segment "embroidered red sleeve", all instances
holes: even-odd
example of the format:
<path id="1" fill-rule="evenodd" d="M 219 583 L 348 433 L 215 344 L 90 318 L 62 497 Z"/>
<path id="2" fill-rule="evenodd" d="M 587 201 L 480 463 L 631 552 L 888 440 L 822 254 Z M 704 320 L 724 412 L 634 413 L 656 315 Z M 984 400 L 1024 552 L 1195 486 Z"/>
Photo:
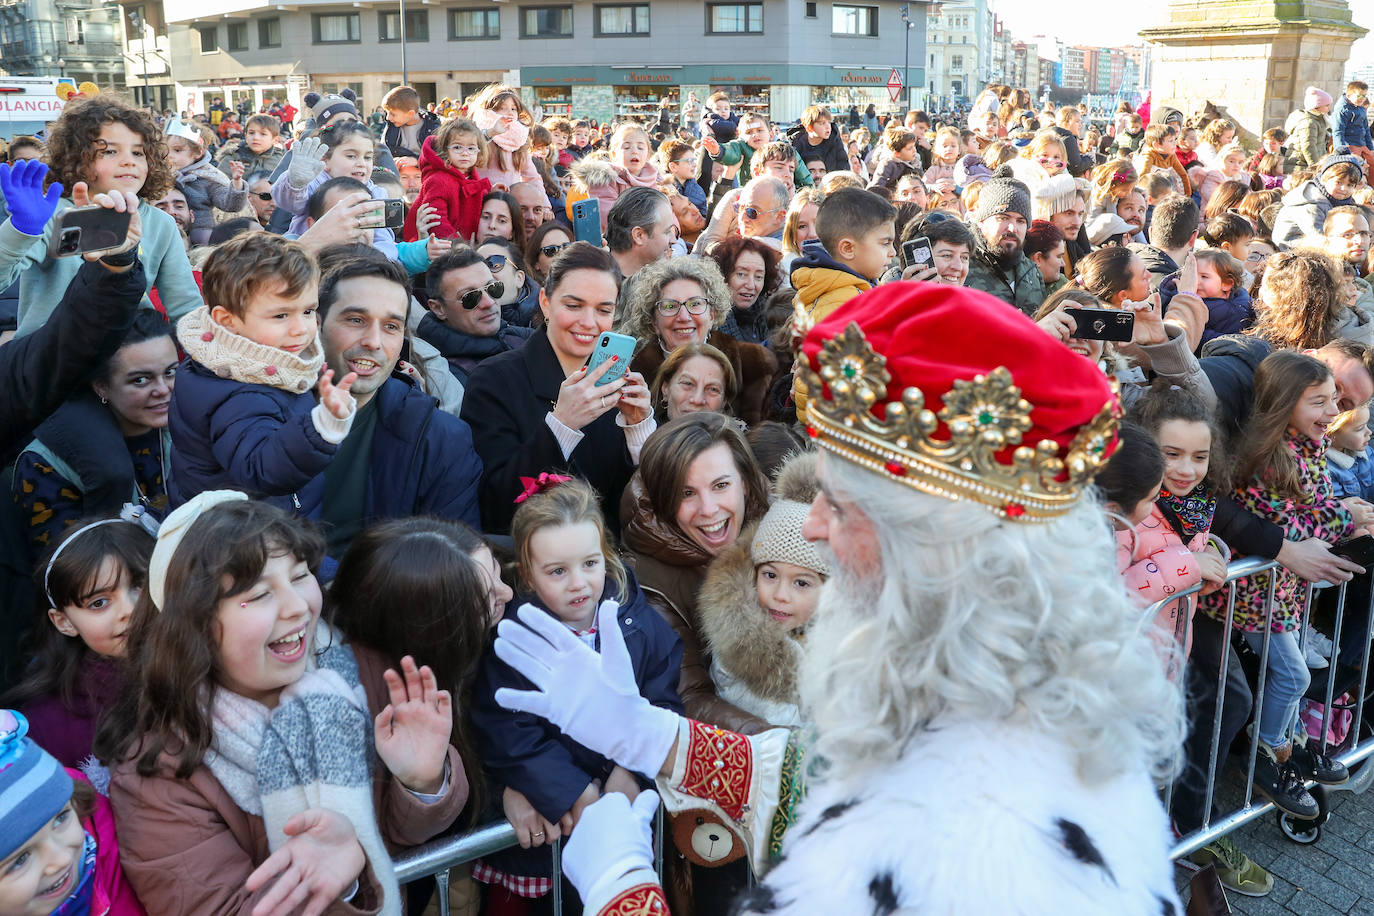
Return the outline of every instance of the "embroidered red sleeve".
<path id="1" fill-rule="evenodd" d="M 689 724 L 689 742 L 683 780 L 676 788 L 680 792 L 716 803 L 731 819 L 740 820 L 747 809 L 752 778 L 752 750 L 748 739 L 744 736 L 691 720 Z"/>
<path id="2" fill-rule="evenodd" d="M 669 910 L 662 890 L 658 885 L 645 883 L 631 888 L 618 895 L 599 912 L 598 916 L 669 916 Z"/>

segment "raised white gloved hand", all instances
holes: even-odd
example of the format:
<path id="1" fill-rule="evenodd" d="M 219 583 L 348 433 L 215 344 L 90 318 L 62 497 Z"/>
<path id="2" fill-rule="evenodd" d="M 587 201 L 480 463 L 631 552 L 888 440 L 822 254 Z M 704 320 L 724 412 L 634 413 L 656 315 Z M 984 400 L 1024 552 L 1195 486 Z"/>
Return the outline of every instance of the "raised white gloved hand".
<path id="1" fill-rule="evenodd" d="M 616 792 L 610 793 L 584 809 L 562 853 L 562 868 L 587 906 L 587 913 L 596 912 L 592 907 L 593 901 L 603 904 L 611 899 L 615 882 L 634 872 L 642 872 L 642 880 L 654 880 L 651 826 L 659 805 L 659 796 L 653 790 L 640 793 L 632 805 L 626 795 Z"/>
<path id="2" fill-rule="evenodd" d="M 317 138 L 312 137 L 297 142 L 291 149 L 292 157 L 288 171 L 288 182 L 295 190 L 303 190 L 324 168 L 323 160 L 326 150 L 324 143 Z"/>
<path id="3" fill-rule="evenodd" d="M 676 713 L 654 706 L 640 694 L 618 619 L 618 603 L 608 600 L 599 607 L 596 620 L 601 644 L 600 654 L 585 645 L 560 621 L 527 603 L 517 610 L 520 623 L 506 619 L 499 623 L 495 651 L 499 658 L 530 680 L 537 689 L 530 692 L 501 687 L 494 699 L 508 709 L 531 713 L 551 722 L 578 743 L 636 773 L 656 779 L 677 737 L 681 719 Z"/>

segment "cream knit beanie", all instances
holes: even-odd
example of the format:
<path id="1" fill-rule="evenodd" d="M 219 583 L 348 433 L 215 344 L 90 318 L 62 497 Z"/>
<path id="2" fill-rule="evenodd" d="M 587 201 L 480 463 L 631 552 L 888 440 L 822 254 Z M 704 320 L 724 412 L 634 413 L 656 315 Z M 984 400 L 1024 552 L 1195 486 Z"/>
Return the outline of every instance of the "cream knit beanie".
<path id="1" fill-rule="evenodd" d="M 828 567 L 817 546 L 802 536 L 802 527 L 810 508 L 809 504 L 786 499 L 776 499 L 758 526 L 751 545 L 751 558 L 755 565 L 772 562 L 784 562 L 813 571 L 823 576 L 829 576 Z"/>

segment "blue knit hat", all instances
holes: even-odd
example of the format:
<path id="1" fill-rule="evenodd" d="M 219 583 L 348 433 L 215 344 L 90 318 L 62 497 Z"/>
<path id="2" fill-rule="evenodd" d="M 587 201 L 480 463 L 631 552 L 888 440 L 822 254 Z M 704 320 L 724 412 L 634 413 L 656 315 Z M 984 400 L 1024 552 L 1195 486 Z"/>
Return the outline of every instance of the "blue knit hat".
<path id="1" fill-rule="evenodd" d="M 0 860 L 7 858 L 26 843 L 70 801 L 73 791 L 73 780 L 57 760 L 27 737 L 28 723 L 24 716 L 16 712 L 0 709 Z"/>

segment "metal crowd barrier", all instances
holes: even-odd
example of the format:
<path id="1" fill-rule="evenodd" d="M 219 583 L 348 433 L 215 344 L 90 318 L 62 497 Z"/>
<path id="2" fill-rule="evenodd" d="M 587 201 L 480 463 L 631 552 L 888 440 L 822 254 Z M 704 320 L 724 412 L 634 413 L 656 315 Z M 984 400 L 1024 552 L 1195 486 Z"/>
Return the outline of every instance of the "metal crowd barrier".
<path id="1" fill-rule="evenodd" d="M 1217 677 L 1217 701 L 1213 719 L 1201 828 L 1179 838 L 1170 853 L 1176 861 L 1274 809 L 1272 801 L 1254 798 L 1253 779 L 1259 747 L 1258 727 L 1253 729 L 1246 761 L 1244 804 L 1213 821 L 1211 814 L 1215 793 L 1216 762 L 1226 750 L 1219 747 L 1223 719 L 1226 683 L 1229 672 L 1230 652 L 1222 652 Z M 440 838 L 400 854 L 395 860 L 396 875 L 402 884 L 432 875 L 436 879 L 439 916 L 449 916 L 449 869 L 518 845 L 514 828 L 502 820 L 459 835 Z M 1334 758 L 1351 769 L 1374 754 L 1374 737 L 1360 737 L 1371 657 L 1371 639 L 1365 638 L 1363 648 L 1353 716 L 1348 736 Z M 1347 583 L 1340 586 L 1332 637 L 1333 651 L 1327 670 L 1322 727 L 1322 753 L 1331 751 L 1327 744 L 1346 613 Z M 1229 563 L 1226 582 L 1227 602 L 1223 633 L 1231 638 L 1238 580 L 1275 569 L 1278 562 L 1249 556 Z M 1199 599 L 1200 583 L 1151 606 L 1142 616 L 1142 625 L 1148 625 L 1165 608 L 1177 604 L 1175 646 L 1184 645 L 1190 619 L 1186 604 Z M 1253 720 L 1257 723 L 1262 713 L 1277 577 L 1270 575 L 1265 603 L 1266 626 L 1260 653 L 1258 683 L 1254 690 Z M 549 849 L 552 860 L 552 903 L 554 916 L 563 916 L 561 842 L 555 841 Z M 655 867 L 661 879 L 663 872 L 664 811 L 660 807 L 654 833 Z M 1360 791 L 1374 779 L 1374 764 L 1352 775 L 1346 787 Z M 1366 638 L 1374 634 L 1374 587 L 1368 607 L 1364 609 Z M 1305 621 L 1310 615 L 1314 585 L 1302 587 Z M 1165 788 L 1163 799 L 1166 810 L 1172 810 L 1173 784 Z M 1306 651 L 1306 626 L 1299 646 Z M 1186 677 L 1180 664 L 1176 675 L 1181 681 Z M 1304 822 L 1294 821 L 1299 830 Z"/>
<path id="2" fill-rule="evenodd" d="M 404 884 L 432 875 L 436 883 L 436 899 L 439 916 L 450 916 L 450 870 L 482 857 L 519 846 L 515 830 L 508 822 L 498 821 L 459 835 L 441 837 L 421 846 L 406 850 L 393 860 L 398 882 Z M 553 916 L 563 916 L 561 841 L 555 841 L 549 846 L 552 862 L 551 897 Z M 664 810 L 660 807 L 656 820 L 654 835 L 655 868 L 661 880 L 663 873 Z"/>
<path id="3" fill-rule="evenodd" d="M 1276 808 L 1272 802 L 1254 797 L 1253 780 L 1259 748 L 1258 722 L 1262 716 L 1277 576 L 1268 576 L 1265 604 L 1265 627 L 1260 651 L 1258 681 L 1253 691 L 1253 723 L 1245 765 L 1245 787 L 1243 804 L 1213 820 L 1212 815 L 1218 758 L 1228 752 L 1220 744 L 1231 653 L 1223 650 L 1216 677 L 1217 696 L 1213 718 L 1201 827 L 1179 838 L 1170 853 L 1176 861 Z M 1301 585 L 1304 625 L 1300 630 L 1300 651 L 1305 653 L 1313 596 L 1322 586 L 1339 588 L 1331 639 L 1333 648 L 1326 672 L 1322 721 L 1321 751 L 1352 770 L 1350 782 L 1338 788 L 1364 791 L 1374 774 L 1374 765 L 1356 772 L 1354 767 L 1374 754 L 1374 739 L 1361 734 L 1371 655 L 1370 635 L 1374 635 L 1374 588 L 1371 588 L 1369 606 L 1353 613 L 1364 613 L 1365 630 L 1358 682 L 1347 690 L 1355 696 L 1355 709 L 1346 738 L 1333 754 L 1328 739 L 1337 678 L 1342 669 L 1340 662 L 1342 632 L 1346 624 L 1347 583 L 1334 586 Z M 1225 588 L 1227 596 L 1223 638 L 1232 639 L 1238 580 L 1278 568 L 1277 561 L 1248 557 L 1229 563 Z M 1198 601 L 1201 583 L 1150 606 L 1142 620 L 1145 626 L 1170 605 L 1176 605 L 1175 645 L 1183 647 L 1189 620 L 1186 603 Z M 1295 842 L 1314 843 L 1327 813 L 1323 789 L 1316 792 L 1321 810 L 1316 821 L 1304 821 L 1283 814 L 1286 831 Z M 1172 816 L 1173 784 L 1164 789 L 1163 803 Z M 1295 731 L 1306 727 L 1300 715 Z M 1319 670 L 1311 676 L 1315 684 L 1320 676 Z M 1304 697 L 1313 695 L 1310 687 Z"/>

